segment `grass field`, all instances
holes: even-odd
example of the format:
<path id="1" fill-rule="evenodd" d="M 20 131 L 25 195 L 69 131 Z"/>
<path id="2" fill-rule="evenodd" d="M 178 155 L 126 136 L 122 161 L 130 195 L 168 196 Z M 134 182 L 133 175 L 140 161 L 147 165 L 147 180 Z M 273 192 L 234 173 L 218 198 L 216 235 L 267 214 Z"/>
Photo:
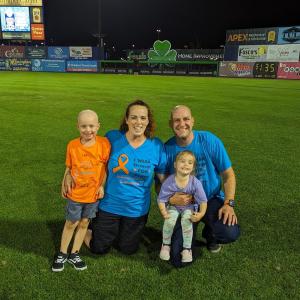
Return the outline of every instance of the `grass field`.
<path id="1" fill-rule="evenodd" d="M 300 299 L 300 186 L 299 182 L 300 108 L 300 81 L 144 76 L 0 72 L 1 209 L 0 214 L 0 299 L 224 299 Z M 51 272 L 50 268 L 55 251 L 59 248 L 60 237 L 64 219 L 64 200 L 60 198 L 60 184 L 64 169 L 66 143 L 78 135 L 76 128 L 76 114 L 83 109 L 89 108 L 98 111 L 102 123 L 101 136 L 109 129 L 118 128 L 126 104 L 138 98 L 144 99 L 153 109 L 157 125 L 157 135 L 164 141 L 172 134 L 168 126 L 169 111 L 175 104 L 188 104 L 192 109 L 196 120 L 195 129 L 211 130 L 222 139 L 231 157 L 237 177 L 237 212 L 243 235 L 236 243 L 224 246 L 219 254 L 211 254 L 204 248 L 198 248 L 199 259 L 191 266 L 183 269 L 175 269 L 158 258 L 162 220 L 153 200 L 147 231 L 147 238 L 136 255 L 128 257 L 121 255 L 114 250 L 102 257 L 94 256 L 83 246 L 82 253 L 88 265 L 88 270 L 81 272 L 76 271 L 69 265 L 59 274 Z M 197 234 L 200 240 L 201 229 Z"/>

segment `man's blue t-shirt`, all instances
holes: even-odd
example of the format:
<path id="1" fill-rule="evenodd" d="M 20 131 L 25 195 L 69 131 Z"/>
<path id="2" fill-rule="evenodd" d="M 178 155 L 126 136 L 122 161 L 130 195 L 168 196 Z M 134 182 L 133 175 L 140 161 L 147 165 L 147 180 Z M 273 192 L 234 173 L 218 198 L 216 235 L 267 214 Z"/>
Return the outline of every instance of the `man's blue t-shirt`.
<path id="1" fill-rule="evenodd" d="M 138 148 L 134 148 L 129 144 L 124 132 L 117 130 L 107 132 L 106 136 L 109 140 L 111 144 L 111 153 L 108 165 L 108 175 L 106 184 L 104 197 L 99 203 L 99 208 L 104 211 L 128 217 L 139 217 L 148 213 L 150 205 L 151 189 L 154 173 L 165 173 L 166 163 L 166 156 L 163 143 L 158 138 L 148 139 Z"/>
<path id="2" fill-rule="evenodd" d="M 220 173 L 231 167 L 231 162 L 223 144 L 220 139 L 211 133 L 206 131 L 199 131 L 193 130 L 194 138 L 192 142 L 187 146 L 182 147 L 177 145 L 175 136 L 173 137 L 165 143 L 165 148 L 167 156 L 167 173 L 172 174 L 174 173 L 174 163 L 177 153 L 186 150 L 192 151 L 196 157 L 197 164 L 196 169 L 196 177 L 201 181 L 208 200 L 212 198 L 217 197 L 224 199 L 224 194 L 222 190 L 222 182 Z"/>

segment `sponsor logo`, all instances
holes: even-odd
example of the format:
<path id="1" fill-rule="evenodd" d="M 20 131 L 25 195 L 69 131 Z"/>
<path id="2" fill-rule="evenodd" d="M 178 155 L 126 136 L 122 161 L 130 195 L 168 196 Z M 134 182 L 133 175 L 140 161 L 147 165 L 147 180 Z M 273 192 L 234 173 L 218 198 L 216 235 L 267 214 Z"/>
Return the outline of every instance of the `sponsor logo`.
<path id="1" fill-rule="evenodd" d="M 23 52 L 19 52 L 18 48 L 12 48 L 6 51 L 5 52 L 5 57 L 10 58 L 23 58 L 24 54 Z"/>
<path id="2" fill-rule="evenodd" d="M 230 64 L 230 67 L 231 71 L 236 72 L 243 72 L 248 71 L 250 72 L 252 68 L 252 66 L 244 64 L 239 64 L 234 63 Z"/>
<path id="3" fill-rule="evenodd" d="M 240 42 L 247 41 L 248 39 L 248 34 L 230 34 L 228 37 L 227 41 L 232 42 Z"/>
<path id="4" fill-rule="evenodd" d="M 273 41 L 271 42 L 275 42 L 276 36 L 276 32 L 274 31 L 270 31 L 269 30 L 267 39 L 269 42 Z"/>
<path id="5" fill-rule="evenodd" d="M 283 68 L 283 71 L 286 73 L 296 73 L 299 77 L 300 73 L 300 66 L 287 66 L 286 64 L 280 63 L 280 68 Z"/>
<path id="6" fill-rule="evenodd" d="M 92 47 L 70 47 L 70 55 L 71 57 L 84 58 L 92 57 Z"/>
<path id="7" fill-rule="evenodd" d="M 54 55 L 61 56 L 63 53 L 63 49 L 61 48 L 55 48 L 54 53 L 56 54 Z"/>
<path id="8" fill-rule="evenodd" d="M 227 40 L 227 42 L 255 42 L 262 41 L 275 42 L 276 38 L 276 32 L 273 30 L 271 30 L 267 32 L 251 32 L 243 33 L 229 34 Z"/>
<path id="9" fill-rule="evenodd" d="M 262 56 L 266 54 L 266 47 L 262 46 L 261 47 L 253 48 L 240 48 L 239 51 L 239 56 L 249 59 L 253 59 L 257 57 Z"/>
<path id="10" fill-rule="evenodd" d="M 44 40 L 45 38 L 44 29 L 44 25 L 42 24 L 32 24 L 31 27 L 32 40 Z"/>
<path id="11" fill-rule="evenodd" d="M 153 49 L 148 50 L 148 60 L 150 61 L 169 62 L 176 61 L 177 51 L 173 49 L 171 49 L 171 45 L 170 41 L 166 40 L 162 41 L 158 40 L 156 40 L 153 45 Z"/>
<path id="12" fill-rule="evenodd" d="M 299 41 L 300 41 L 300 28 L 296 27 L 292 27 L 287 29 L 282 32 L 282 40 L 283 40 L 290 43 L 295 43 Z"/>
<path id="13" fill-rule="evenodd" d="M 39 68 L 41 65 L 41 61 L 37 59 L 33 60 L 33 66 L 37 68 Z"/>

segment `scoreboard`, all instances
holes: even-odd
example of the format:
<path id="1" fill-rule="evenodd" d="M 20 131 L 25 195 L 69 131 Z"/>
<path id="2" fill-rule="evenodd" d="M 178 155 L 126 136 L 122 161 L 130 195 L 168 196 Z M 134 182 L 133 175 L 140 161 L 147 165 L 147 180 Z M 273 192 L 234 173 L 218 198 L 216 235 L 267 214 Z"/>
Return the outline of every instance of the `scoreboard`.
<path id="1" fill-rule="evenodd" d="M 43 12 L 43 0 L 0 0 L 0 39 L 5 40 L 22 40 L 45 41 L 45 34 Z"/>

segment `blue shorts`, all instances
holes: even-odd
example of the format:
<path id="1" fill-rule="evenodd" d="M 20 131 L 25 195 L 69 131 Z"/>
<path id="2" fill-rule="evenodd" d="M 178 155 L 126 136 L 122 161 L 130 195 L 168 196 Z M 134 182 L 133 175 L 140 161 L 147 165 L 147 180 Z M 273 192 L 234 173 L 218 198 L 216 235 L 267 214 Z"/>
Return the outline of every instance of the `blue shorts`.
<path id="1" fill-rule="evenodd" d="M 69 199 L 67 199 L 67 203 L 65 209 L 65 219 L 73 222 L 78 221 L 84 218 L 86 218 L 91 219 L 95 217 L 98 210 L 99 201 L 98 201 L 91 203 L 82 203 L 73 201 Z"/>

